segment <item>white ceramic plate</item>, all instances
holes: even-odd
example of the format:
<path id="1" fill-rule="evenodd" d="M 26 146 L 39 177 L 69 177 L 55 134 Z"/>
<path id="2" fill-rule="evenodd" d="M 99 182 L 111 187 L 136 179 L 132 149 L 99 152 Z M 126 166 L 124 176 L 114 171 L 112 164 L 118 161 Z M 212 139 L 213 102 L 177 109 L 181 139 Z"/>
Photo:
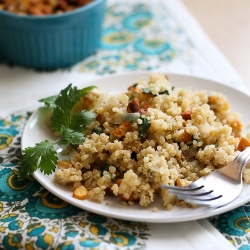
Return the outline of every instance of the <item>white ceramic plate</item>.
<path id="1" fill-rule="evenodd" d="M 147 207 L 140 207 L 139 205 L 129 206 L 122 206 L 117 197 L 107 196 L 102 204 L 95 203 L 88 200 L 79 200 L 72 197 L 72 192 L 53 181 L 53 175 L 47 176 L 36 170 L 34 176 L 44 187 L 55 195 L 68 202 L 76 206 L 91 212 L 110 217 L 134 221 L 161 223 L 179 222 L 199 219 L 211 216 L 225 212 L 244 204 L 250 200 L 250 185 L 245 185 L 241 195 L 235 200 L 229 204 L 223 207 L 215 209 L 209 209 L 205 207 L 194 209 L 174 207 L 172 211 L 167 211 L 162 208 L 160 200 L 156 200 L 154 203 Z M 250 119 L 250 113 L 248 108 L 250 101 L 250 97 L 236 90 L 215 82 L 203 79 L 180 75 L 176 75 L 168 74 L 171 83 L 175 86 L 185 88 L 189 87 L 196 90 L 218 91 L 223 93 L 228 97 L 232 110 L 242 114 L 242 120 L 245 127 Z M 41 141 L 47 139 L 51 141 L 55 139 L 49 128 L 45 125 L 44 120 L 45 114 L 38 109 L 30 118 L 24 130 L 22 141 L 22 149 L 32 146 Z M 103 92 L 118 92 L 125 91 L 127 87 L 133 84 L 140 78 L 148 79 L 149 73 L 136 73 L 132 74 L 116 75 L 101 78 L 83 85 L 78 84 L 78 87 L 93 85 L 100 87 Z M 156 212 L 151 211 L 153 207 L 157 207 L 160 211 Z M 108 201 L 109 205 L 105 205 Z M 84 77 L 80 75 L 79 77 Z"/>

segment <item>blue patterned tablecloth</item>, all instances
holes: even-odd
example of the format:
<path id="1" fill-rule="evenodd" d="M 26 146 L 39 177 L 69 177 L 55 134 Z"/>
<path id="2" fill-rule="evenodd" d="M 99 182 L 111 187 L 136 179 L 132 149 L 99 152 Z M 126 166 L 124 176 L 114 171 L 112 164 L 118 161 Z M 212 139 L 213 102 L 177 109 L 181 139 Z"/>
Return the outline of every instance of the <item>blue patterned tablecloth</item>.
<path id="1" fill-rule="evenodd" d="M 18 161 L 21 154 L 21 140 L 22 132 L 32 109 L 16 112 L 0 118 L 0 249 L 43 249 L 117 249 L 124 246 L 124 249 L 146 249 L 151 233 L 148 223 L 131 222 L 108 218 L 84 211 L 66 203 L 49 192 L 31 177 L 21 181 L 17 176 Z M 118 1 L 108 7 L 104 24 L 101 49 L 94 55 L 68 70 L 80 73 L 107 74 L 126 71 L 143 70 L 155 70 L 194 75 L 208 78 L 222 82 L 228 85 L 241 85 L 240 80 L 231 67 L 210 43 L 203 42 L 192 35 L 185 24 L 179 18 L 180 13 L 174 12 L 175 3 L 171 4 L 167 0 L 165 5 L 160 2 L 153 4 L 137 1 L 130 3 Z M 242 250 L 250 249 L 250 202 L 243 206 L 223 214 L 207 219 L 237 248 Z M 217 60 L 212 64 L 210 56 L 212 51 Z M 207 51 L 201 50 L 202 45 Z M 225 74 L 230 70 L 232 74 Z"/>

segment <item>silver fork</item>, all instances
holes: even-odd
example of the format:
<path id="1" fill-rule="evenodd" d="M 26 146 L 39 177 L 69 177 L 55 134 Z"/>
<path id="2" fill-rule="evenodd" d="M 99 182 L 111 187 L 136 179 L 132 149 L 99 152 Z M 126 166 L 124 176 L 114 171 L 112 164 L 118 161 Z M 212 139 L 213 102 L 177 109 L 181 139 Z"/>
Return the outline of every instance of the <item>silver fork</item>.
<path id="1" fill-rule="evenodd" d="M 201 178 L 189 185 L 185 187 L 181 187 L 171 186 L 163 184 L 162 187 L 168 189 L 171 193 L 175 194 L 178 198 L 186 201 L 189 203 L 200 205 L 206 205 L 210 207 L 219 207 L 227 204 L 237 198 L 242 190 L 243 183 L 242 178 L 242 172 L 244 168 L 250 159 L 250 147 L 241 152 L 231 163 L 224 167 L 213 171 L 208 175 Z"/>

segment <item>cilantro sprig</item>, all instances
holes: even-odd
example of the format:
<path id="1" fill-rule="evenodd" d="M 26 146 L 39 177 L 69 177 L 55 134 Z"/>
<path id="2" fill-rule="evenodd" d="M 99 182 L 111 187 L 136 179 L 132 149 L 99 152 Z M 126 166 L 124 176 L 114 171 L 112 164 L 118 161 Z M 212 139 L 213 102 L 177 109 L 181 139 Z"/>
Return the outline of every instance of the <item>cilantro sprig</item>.
<path id="1" fill-rule="evenodd" d="M 43 102 L 48 107 L 52 108 L 52 114 L 50 120 L 50 125 L 55 131 L 60 133 L 60 137 L 58 141 L 53 143 L 47 140 L 38 143 L 33 147 L 28 147 L 24 149 L 19 164 L 20 165 L 19 178 L 25 178 L 26 176 L 31 174 L 38 169 L 45 174 L 50 174 L 55 171 L 58 159 L 57 152 L 55 148 L 56 145 L 61 146 L 66 146 L 70 145 L 74 148 L 85 140 L 84 133 L 86 127 L 94 121 L 96 114 L 91 111 L 83 110 L 79 111 L 72 115 L 71 112 L 76 103 L 91 90 L 95 88 L 95 86 L 91 86 L 83 89 L 78 89 L 70 84 L 57 95 L 51 96 L 38 101 Z"/>

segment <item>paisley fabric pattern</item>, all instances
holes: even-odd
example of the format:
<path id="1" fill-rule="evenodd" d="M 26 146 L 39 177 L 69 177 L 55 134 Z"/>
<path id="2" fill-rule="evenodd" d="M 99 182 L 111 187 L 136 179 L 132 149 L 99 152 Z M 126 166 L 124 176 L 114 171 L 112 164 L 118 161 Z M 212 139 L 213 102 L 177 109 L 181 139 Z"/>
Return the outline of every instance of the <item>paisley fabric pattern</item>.
<path id="1" fill-rule="evenodd" d="M 56 197 L 45 189 L 32 178 L 21 180 L 17 178 L 18 164 L 21 153 L 21 135 L 30 113 L 26 112 L 13 114 L 8 117 L 0 117 L 0 249 L 6 249 L 13 250 L 24 249 L 28 250 L 37 249 L 45 250 L 50 249 L 64 250 L 83 249 L 119 249 L 124 246 L 126 250 L 146 249 L 147 242 L 151 234 L 150 225 L 143 223 L 116 220 L 87 212 L 73 206 Z M 111 73 L 128 70 L 143 70 L 160 69 L 174 64 L 176 58 L 188 63 L 186 67 L 191 67 L 194 59 L 193 45 L 186 37 L 183 31 L 173 19 L 167 9 L 162 10 L 163 6 L 154 6 L 142 3 L 135 3 L 129 6 L 125 2 L 108 7 L 104 25 L 102 43 L 100 51 L 78 65 L 78 70 L 82 72 L 93 72 L 99 74 Z M 250 203 L 221 215 L 209 218 L 210 222 L 231 242 L 239 249 L 243 250 L 250 249 Z"/>
<path id="2" fill-rule="evenodd" d="M 50 193 L 31 177 L 27 179 L 21 180 L 17 177 L 18 166 L 18 162 L 20 155 L 20 138 L 25 124 L 29 116 L 29 113 L 25 114 L 12 115 L 4 119 L 0 119 L 0 138 L 5 138 L 0 140 L 0 146 L 5 145 L 0 151 L 1 166 L 0 175 L 0 248 L 9 249 L 77 249 L 81 248 L 86 249 L 117 249 L 120 247 L 126 247 L 126 249 L 146 249 L 147 241 L 150 234 L 150 226 L 145 223 L 131 222 L 112 219 L 84 211 L 67 203 Z M 210 218 L 209 221 L 231 242 L 239 249 L 249 249 L 250 243 L 250 223 L 249 219 L 250 215 L 250 203 L 223 214 Z M 11 138 L 11 141 L 6 147 L 6 137 Z"/>
<path id="3" fill-rule="evenodd" d="M 183 31 L 173 22 L 167 10 L 163 6 L 153 5 L 149 5 L 145 3 L 136 3 L 133 5 L 119 2 L 119 4 L 113 5 L 107 10 L 106 17 L 104 24 L 103 36 L 100 51 L 95 55 L 90 57 L 79 65 L 79 71 L 84 72 L 90 72 L 94 71 L 99 74 L 112 73 L 127 70 L 151 70 L 157 68 L 163 68 L 171 62 L 176 57 L 180 57 L 184 60 L 192 60 L 192 45 L 183 34 Z"/>
<path id="4" fill-rule="evenodd" d="M 223 214 L 210 218 L 209 219 L 209 220 L 226 238 L 241 250 L 246 250 L 250 249 L 250 202 L 246 204 L 245 205 Z"/>
<path id="5" fill-rule="evenodd" d="M 0 144 L 2 147 L 0 151 L 1 166 L 0 175 L 0 249 L 67 249 L 79 249 L 80 247 L 88 249 L 116 249 L 120 246 L 129 249 L 135 249 L 139 246 L 142 250 L 146 245 L 147 238 L 150 233 L 148 226 L 144 223 L 127 222 L 111 219 L 84 211 L 67 203 L 50 193 L 31 177 L 21 181 L 17 176 L 18 166 L 18 162 L 20 155 L 20 137 L 29 114 L 23 114 L 21 115 L 13 115 L 4 119 L 0 119 L 0 138 L 5 138 L 0 140 Z M 6 138 L 11 138 L 10 142 L 6 145 Z"/>

